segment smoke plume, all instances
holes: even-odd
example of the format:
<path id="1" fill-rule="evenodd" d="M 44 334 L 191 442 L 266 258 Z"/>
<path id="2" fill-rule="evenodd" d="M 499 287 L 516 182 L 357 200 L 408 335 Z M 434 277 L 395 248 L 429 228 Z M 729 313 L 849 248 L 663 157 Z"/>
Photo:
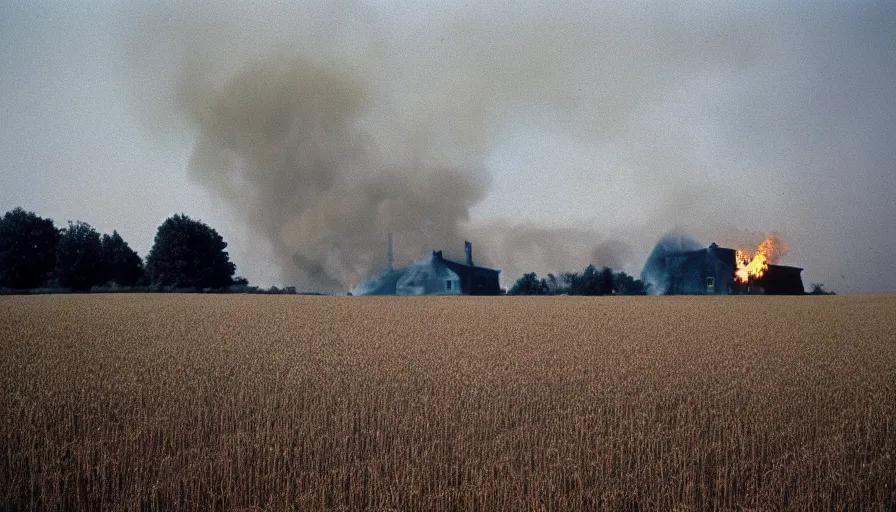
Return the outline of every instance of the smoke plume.
<path id="1" fill-rule="evenodd" d="M 673 119 L 658 106 L 679 104 L 680 78 L 730 71 L 750 65 L 763 48 L 761 27 L 724 16 L 690 17 L 672 9 L 548 7 L 523 8 L 502 4 L 406 12 L 381 5 L 347 1 L 303 6 L 276 17 L 251 11 L 241 18 L 208 10 L 165 11 L 142 21 L 134 59 L 173 78 L 176 101 L 168 117 L 154 104 L 153 123 L 185 120 L 196 137 L 188 169 L 192 177 L 221 199 L 270 250 L 285 283 L 320 291 L 344 291 L 385 267 L 385 240 L 394 232 L 396 265 L 424 259 L 434 248 L 457 254 L 465 238 L 475 242 L 475 263 L 502 268 L 505 283 L 528 271 L 555 272 L 581 268 L 590 263 L 624 269 L 646 245 L 645 238 L 667 228 L 670 216 L 683 223 L 707 217 L 723 199 L 715 184 L 698 177 L 706 163 L 691 155 L 689 139 L 679 135 Z M 594 199 L 594 222 L 578 207 L 579 227 L 560 218 L 552 227 L 525 220 L 532 214 L 552 213 L 557 194 Z M 524 171 L 494 177 L 495 159 L 511 148 L 523 147 L 547 126 L 551 132 L 535 160 L 523 160 Z M 491 194 L 511 190 L 524 199 L 503 210 L 505 216 L 471 220 L 472 212 Z M 594 160 L 565 162 L 565 154 L 595 154 Z M 551 148 L 552 140 L 563 140 L 569 147 Z M 548 187 L 531 187 L 527 182 L 550 183 Z"/>
<path id="2" fill-rule="evenodd" d="M 790 253 L 791 248 L 787 241 L 779 234 L 774 231 L 762 245 L 766 255 L 769 264 L 776 264 L 780 263 L 782 259 Z"/>
<path id="3" fill-rule="evenodd" d="M 348 288 L 383 262 L 385 237 L 392 231 L 401 242 L 399 257 L 409 251 L 462 242 L 460 227 L 469 217 L 469 208 L 485 197 L 487 180 L 473 169 L 441 165 L 422 155 L 408 167 L 384 157 L 357 126 L 370 98 L 369 84 L 347 72 L 288 55 L 255 61 L 218 89 L 195 78 L 183 84 L 181 99 L 199 133 L 189 168 L 196 178 L 241 210 L 250 226 L 262 234 L 272 246 L 287 282 L 329 291 Z"/>
<path id="4" fill-rule="evenodd" d="M 471 239 L 474 243 L 474 259 L 475 263 L 502 269 L 502 274 L 512 276 L 504 282 L 509 286 L 513 280 L 525 273 L 534 272 L 540 275 L 551 273 L 557 274 L 564 271 L 579 271 L 589 264 L 593 264 L 599 268 L 606 266 L 617 270 L 628 269 L 634 253 L 629 242 L 600 233 L 587 227 L 546 227 L 524 222 L 504 222 L 477 223 L 473 226 Z"/>
<path id="5" fill-rule="evenodd" d="M 600 141 L 623 125 L 631 110 L 662 91 L 662 82 L 638 78 L 654 72 L 650 63 L 662 48 L 652 44 L 637 47 L 643 59 L 635 69 L 618 61 L 619 56 L 585 36 L 593 28 L 572 17 L 540 18 L 521 13 L 505 19 L 507 25 L 496 31 L 492 12 L 481 17 L 471 14 L 460 23 L 434 15 L 439 40 L 414 30 L 401 39 L 385 35 L 390 27 L 367 25 L 361 36 L 369 45 L 361 49 L 341 39 L 330 49 L 312 35 L 300 42 L 251 51 L 225 49 L 239 34 L 225 28 L 188 23 L 174 29 L 181 61 L 177 87 L 177 108 L 197 134 L 189 168 L 193 178 L 223 199 L 270 246 L 285 282 L 309 289 L 333 291 L 350 289 L 364 276 L 382 269 L 387 233 L 394 232 L 397 263 L 416 260 L 437 248 L 457 252 L 465 238 L 476 241 L 477 263 L 496 265 L 510 275 L 533 270 L 557 271 L 594 264 L 618 267 L 631 249 L 589 229 L 564 228 L 551 230 L 526 223 L 494 222 L 471 226 L 469 212 L 489 194 L 488 157 L 493 154 L 508 126 L 519 122 L 519 112 L 561 113 L 586 140 Z M 607 23 L 603 41 L 622 46 L 633 42 L 632 35 Z M 684 61 L 689 43 L 676 36 L 661 58 Z M 705 53 L 706 58 L 726 57 L 732 49 L 722 45 Z M 348 4 L 349 11 L 365 12 L 364 5 Z M 542 191 L 533 191 L 536 205 Z M 329 12 L 335 21 L 344 16 Z"/>

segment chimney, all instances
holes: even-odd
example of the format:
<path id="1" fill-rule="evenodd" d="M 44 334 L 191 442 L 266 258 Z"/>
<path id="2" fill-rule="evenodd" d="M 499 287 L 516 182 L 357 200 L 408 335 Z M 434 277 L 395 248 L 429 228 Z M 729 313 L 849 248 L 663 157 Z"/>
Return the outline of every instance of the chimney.
<path id="1" fill-rule="evenodd" d="M 472 253 L 472 245 L 469 241 L 465 241 L 465 247 L 466 265 L 471 266 L 473 266 Z"/>

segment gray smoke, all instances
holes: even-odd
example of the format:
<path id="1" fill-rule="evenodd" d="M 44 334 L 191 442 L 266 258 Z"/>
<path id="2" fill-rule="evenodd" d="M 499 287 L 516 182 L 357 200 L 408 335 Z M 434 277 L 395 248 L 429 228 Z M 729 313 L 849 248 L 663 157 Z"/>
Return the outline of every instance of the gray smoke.
<path id="1" fill-rule="evenodd" d="M 739 223 L 775 228 L 784 220 L 795 230 L 790 200 L 805 184 L 780 181 L 777 163 L 803 144 L 782 138 L 782 155 L 768 155 L 769 163 L 749 156 L 746 148 L 764 154 L 742 138 L 740 121 L 763 134 L 777 119 L 776 102 L 752 95 L 778 91 L 778 69 L 799 69 L 775 52 L 814 46 L 790 42 L 798 31 L 784 30 L 767 9 L 668 4 L 583 6 L 565 0 L 539 5 L 504 2 L 439 4 L 416 8 L 397 3 L 340 1 L 301 4 L 285 9 L 244 5 L 168 7 L 138 18 L 128 35 L 147 94 L 141 109 L 151 112 L 150 123 L 168 128 L 187 126 L 193 142 L 190 175 L 223 201 L 272 254 L 285 284 L 324 291 L 346 290 L 385 267 L 385 240 L 393 231 L 397 267 L 425 257 L 436 248 L 458 257 L 464 238 L 474 242 L 474 261 L 502 269 L 505 286 L 524 272 L 578 270 L 590 263 L 633 271 L 624 263 L 641 260 L 657 235 L 675 225 L 704 227 L 703 239 Z M 797 211 L 811 219 L 817 208 L 803 205 Z M 812 158 L 799 158 L 801 169 L 815 169 Z M 764 88 L 753 93 L 756 72 Z M 801 109 L 786 119 L 802 122 Z M 782 124 L 786 134 L 803 132 Z M 249 268 L 269 263 L 249 260 Z M 585 227 L 569 227 L 575 218 Z"/>
<path id="2" fill-rule="evenodd" d="M 533 272 L 543 276 L 549 273 L 558 274 L 565 271 L 580 271 L 589 264 L 593 264 L 599 268 L 607 266 L 617 270 L 633 271 L 629 267 L 635 254 L 629 243 L 618 238 L 610 238 L 588 227 L 545 227 L 528 223 L 504 222 L 479 223 L 474 226 L 472 238 L 474 245 L 474 261 L 479 264 L 501 269 L 504 285 L 509 286 L 524 273 Z"/>
<path id="3" fill-rule="evenodd" d="M 455 255 L 465 237 L 476 241 L 477 263 L 501 267 L 511 279 L 524 272 L 543 268 L 555 271 L 582 267 L 590 263 L 617 267 L 629 253 L 629 247 L 609 240 L 594 229 L 550 229 L 514 223 L 497 232 L 493 226 L 470 225 L 470 210 L 487 196 L 490 182 L 486 162 L 509 127 L 519 123 L 519 112 L 564 117 L 585 142 L 604 140 L 622 126 L 634 108 L 664 91 L 663 81 L 653 79 L 657 60 L 690 65 L 692 49 L 701 59 L 724 60 L 745 52 L 726 43 L 710 46 L 699 44 L 706 34 L 674 35 L 667 41 L 645 41 L 608 20 L 600 20 L 602 38 L 591 38 L 594 25 L 570 13 L 472 11 L 460 20 L 437 12 L 424 19 L 433 29 L 394 34 L 390 23 L 362 22 L 371 8 L 347 2 L 342 12 L 326 9 L 315 14 L 328 23 L 345 22 L 361 28 L 360 34 L 334 36 L 309 26 L 308 20 L 296 19 L 296 42 L 289 36 L 268 48 L 249 45 L 249 51 L 232 42 L 245 34 L 227 24 L 183 22 L 170 29 L 180 58 L 176 109 L 198 133 L 190 163 L 191 176 L 224 200 L 270 246 L 287 284 L 324 291 L 346 290 L 383 266 L 383 243 L 390 231 L 395 234 L 396 262 L 414 261 L 439 248 Z M 637 58 L 623 62 L 612 47 L 633 48 Z M 667 198 L 677 194 L 671 187 L 663 187 Z M 690 195 L 689 187 L 682 182 L 681 192 Z"/>
<path id="4" fill-rule="evenodd" d="M 359 76 L 288 55 L 253 62 L 219 88 L 195 78 L 182 84 L 182 103 L 200 132 L 189 167 L 195 178 L 239 208 L 249 226 L 263 234 L 271 245 L 287 282 L 329 291 L 347 289 L 383 261 L 383 243 L 390 231 L 401 241 L 398 256 L 443 244 L 460 244 L 463 238 L 458 227 L 469 218 L 469 208 L 485 197 L 487 179 L 473 168 L 441 166 L 424 158 L 406 167 L 396 167 L 396 162 L 382 156 L 357 126 L 367 107 L 370 86 Z"/>

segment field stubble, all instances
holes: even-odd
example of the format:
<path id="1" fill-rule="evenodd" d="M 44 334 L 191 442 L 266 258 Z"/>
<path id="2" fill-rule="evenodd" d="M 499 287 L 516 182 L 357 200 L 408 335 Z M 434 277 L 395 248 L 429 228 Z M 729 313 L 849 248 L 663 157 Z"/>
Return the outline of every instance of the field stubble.
<path id="1" fill-rule="evenodd" d="M 896 497 L 896 297 L 576 298 L 380 298 L 182 295 L 85 295 L 0 298 L 0 491 L 0 508 L 11 509 L 400 509 L 528 510 L 545 509 L 665 509 L 894 508 Z"/>

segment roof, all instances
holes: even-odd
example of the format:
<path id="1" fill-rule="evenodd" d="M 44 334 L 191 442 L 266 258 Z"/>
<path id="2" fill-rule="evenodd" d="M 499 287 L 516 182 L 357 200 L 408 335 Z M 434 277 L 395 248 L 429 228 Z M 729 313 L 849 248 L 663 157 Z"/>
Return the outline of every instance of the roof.
<path id="1" fill-rule="evenodd" d="M 769 264 L 768 267 L 775 267 L 781 269 L 787 269 L 796 271 L 800 271 L 805 270 L 801 267 L 800 267 L 785 265 L 773 264 Z"/>
<path id="2" fill-rule="evenodd" d="M 722 247 L 713 242 L 709 247 L 681 253 L 681 255 L 689 257 L 707 253 L 707 251 L 715 253 L 718 258 L 730 264 L 735 264 L 734 258 L 737 250 L 730 248 Z M 803 268 L 794 266 L 775 264 L 769 264 L 768 267 L 777 267 L 784 269 L 803 270 Z"/>
<path id="3" fill-rule="evenodd" d="M 475 265 L 469 265 L 450 259 L 444 257 L 442 251 L 433 251 L 433 257 L 440 261 L 456 266 L 463 267 L 473 270 L 488 271 L 498 273 L 500 273 L 500 270 L 483 267 Z"/>

